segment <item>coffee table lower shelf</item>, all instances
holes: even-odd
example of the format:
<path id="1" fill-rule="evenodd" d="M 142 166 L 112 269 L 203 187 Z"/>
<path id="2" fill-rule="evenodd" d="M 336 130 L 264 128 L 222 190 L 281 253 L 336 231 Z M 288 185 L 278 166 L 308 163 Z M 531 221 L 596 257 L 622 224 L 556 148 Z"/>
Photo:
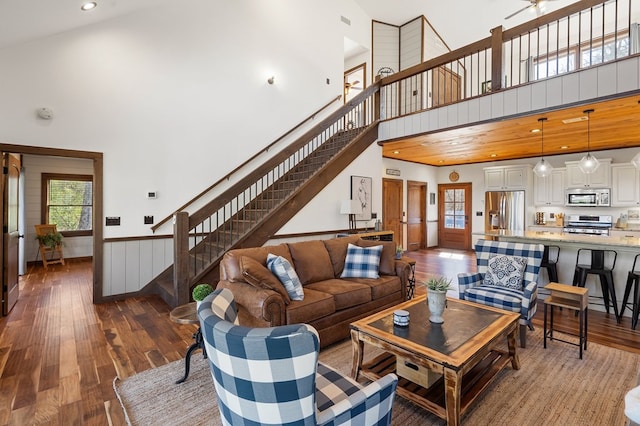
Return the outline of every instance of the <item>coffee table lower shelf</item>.
<path id="1" fill-rule="evenodd" d="M 512 361 L 507 351 L 492 350 L 469 371 L 462 376 L 460 415 L 464 414 L 468 408 L 482 392 L 486 388 L 490 385 L 502 369 Z M 410 401 L 428 410 L 443 419 L 447 419 L 445 403 L 444 381 L 442 377 L 432 384 L 428 389 L 407 379 L 399 376 L 397 394 Z M 371 380 L 376 380 L 389 373 L 396 373 L 396 356 L 390 352 L 385 352 L 364 363 L 359 373 Z"/>

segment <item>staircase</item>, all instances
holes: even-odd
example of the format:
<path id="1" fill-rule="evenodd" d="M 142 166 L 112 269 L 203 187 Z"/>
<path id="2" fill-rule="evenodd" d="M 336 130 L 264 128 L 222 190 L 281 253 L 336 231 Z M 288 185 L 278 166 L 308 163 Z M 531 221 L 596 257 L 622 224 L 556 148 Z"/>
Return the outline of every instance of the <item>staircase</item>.
<path id="1" fill-rule="evenodd" d="M 226 251 L 237 248 L 262 246 L 305 205 L 310 201 L 349 164 L 377 139 L 378 126 L 377 105 L 379 85 L 374 84 L 295 141 L 196 212 L 190 214 L 184 211 L 177 212 L 174 216 L 174 264 L 161 273 L 140 292 L 147 294 L 156 292 L 172 307 L 189 302 L 191 289 L 196 283 L 204 281 L 214 284 L 219 278 L 219 262 Z"/>

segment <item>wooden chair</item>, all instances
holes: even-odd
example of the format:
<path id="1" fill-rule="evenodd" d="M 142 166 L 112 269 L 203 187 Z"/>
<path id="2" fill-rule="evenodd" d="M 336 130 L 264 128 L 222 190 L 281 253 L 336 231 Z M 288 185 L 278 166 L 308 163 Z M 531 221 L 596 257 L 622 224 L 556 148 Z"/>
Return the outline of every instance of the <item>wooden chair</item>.
<path id="1" fill-rule="evenodd" d="M 58 244 L 54 247 L 47 246 L 38 238 L 39 246 L 39 252 L 42 258 L 42 261 L 45 268 L 50 264 L 55 264 L 59 263 L 64 265 L 64 258 L 62 244 Z M 57 233 L 57 228 L 55 224 L 42 224 L 38 225 L 35 225 L 36 235 L 39 237 L 44 235 Z"/>

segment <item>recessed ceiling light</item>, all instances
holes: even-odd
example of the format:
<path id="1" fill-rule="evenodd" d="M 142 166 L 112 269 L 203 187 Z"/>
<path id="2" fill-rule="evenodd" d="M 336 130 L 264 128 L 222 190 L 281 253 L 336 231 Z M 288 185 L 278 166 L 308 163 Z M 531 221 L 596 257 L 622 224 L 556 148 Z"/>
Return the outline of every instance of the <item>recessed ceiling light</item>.
<path id="1" fill-rule="evenodd" d="M 89 2 L 85 3 L 81 6 L 81 10 L 86 11 L 88 11 L 94 9 L 96 6 L 97 8 L 97 2 Z"/>
<path id="2" fill-rule="evenodd" d="M 398 154 L 401 152 L 397 150 L 396 150 L 392 152 L 394 153 L 392 154 Z"/>
<path id="3" fill-rule="evenodd" d="M 564 145 L 559 148 L 562 149 L 565 150 L 563 149 L 568 149 L 569 146 Z"/>
<path id="4" fill-rule="evenodd" d="M 536 133 L 540 132 L 540 129 L 533 129 L 529 132 L 534 133 Z"/>
<path id="5" fill-rule="evenodd" d="M 589 117 L 585 116 L 579 116 L 581 117 L 572 118 L 563 120 L 561 121 L 565 124 L 568 124 L 578 122 L 587 121 Z"/>
<path id="6" fill-rule="evenodd" d="M 490 154 L 490 157 L 497 157 L 497 154 L 493 153 L 494 154 Z"/>

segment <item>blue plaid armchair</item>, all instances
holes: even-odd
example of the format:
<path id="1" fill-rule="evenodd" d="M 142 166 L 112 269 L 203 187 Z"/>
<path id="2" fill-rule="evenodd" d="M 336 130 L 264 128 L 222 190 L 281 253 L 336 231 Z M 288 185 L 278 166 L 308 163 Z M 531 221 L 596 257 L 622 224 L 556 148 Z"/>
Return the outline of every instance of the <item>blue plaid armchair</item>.
<path id="1" fill-rule="evenodd" d="M 538 287 L 537 282 L 544 249 L 544 245 L 498 241 L 490 241 L 481 239 L 476 242 L 475 248 L 477 261 L 477 272 L 473 274 L 463 273 L 458 274 L 459 293 L 461 299 L 507 310 L 513 312 L 520 313 L 520 347 L 526 347 L 526 327 L 533 329 L 531 321 L 537 309 L 537 297 Z M 490 259 L 497 255 L 517 256 L 526 259 L 526 265 L 522 278 L 522 284 L 518 289 L 484 283 Z"/>
<path id="2" fill-rule="evenodd" d="M 219 288 L 206 298 L 198 309 L 198 313 L 210 367 L 218 399 L 218 404 L 223 425 L 337 425 L 341 424 L 366 425 L 390 425 L 392 408 L 398 377 L 390 373 L 365 387 L 318 361 L 319 347 L 319 338 L 315 328 L 305 324 L 288 325 L 268 328 L 251 328 L 238 325 L 237 311 L 231 290 Z"/>

